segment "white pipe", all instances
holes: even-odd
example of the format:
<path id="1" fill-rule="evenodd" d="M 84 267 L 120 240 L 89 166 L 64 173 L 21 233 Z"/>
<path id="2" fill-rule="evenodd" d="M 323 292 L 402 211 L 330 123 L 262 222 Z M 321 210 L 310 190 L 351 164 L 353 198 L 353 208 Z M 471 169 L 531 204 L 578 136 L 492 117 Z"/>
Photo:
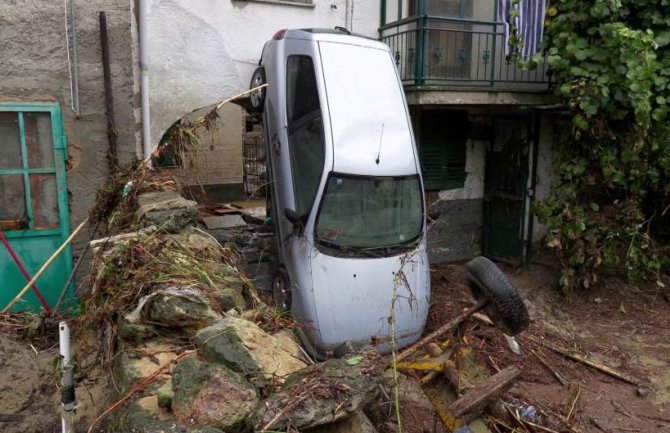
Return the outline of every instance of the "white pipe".
<path id="1" fill-rule="evenodd" d="M 74 410 L 76 406 L 76 401 L 74 393 L 74 385 L 73 366 L 71 360 L 70 331 L 66 322 L 62 321 L 59 324 L 59 346 L 60 354 L 62 358 L 61 363 L 62 378 L 61 379 L 61 405 L 62 433 L 74 433 L 73 422 Z"/>
<path id="2" fill-rule="evenodd" d="M 69 328 L 66 322 L 62 321 L 59 324 L 59 340 L 60 354 L 62 357 L 62 364 L 65 368 L 71 364 L 70 343 L 70 333 Z"/>
<path id="3" fill-rule="evenodd" d="M 141 83 L 141 105 L 142 119 L 143 141 L 143 159 L 148 160 L 147 167 L 151 166 L 150 156 L 153 150 L 151 136 L 150 121 L 149 76 L 148 78 L 149 63 L 148 40 L 149 40 L 148 29 L 148 0 L 139 0 L 139 48 Z"/>

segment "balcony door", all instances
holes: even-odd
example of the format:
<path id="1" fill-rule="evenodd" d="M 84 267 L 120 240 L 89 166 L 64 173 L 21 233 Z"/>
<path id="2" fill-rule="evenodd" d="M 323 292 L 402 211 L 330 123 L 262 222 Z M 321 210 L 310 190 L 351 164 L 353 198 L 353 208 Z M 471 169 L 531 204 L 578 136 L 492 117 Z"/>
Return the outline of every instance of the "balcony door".
<path id="1" fill-rule="evenodd" d="M 425 57 L 426 65 L 426 80 L 437 79 L 442 80 L 465 79 L 470 77 L 471 68 L 472 42 L 472 24 L 462 21 L 466 19 L 472 19 L 473 7 L 473 0 L 428 0 L 426 6 L 427 15 L 434 18 L 427 20 L 427 49 Z"/>

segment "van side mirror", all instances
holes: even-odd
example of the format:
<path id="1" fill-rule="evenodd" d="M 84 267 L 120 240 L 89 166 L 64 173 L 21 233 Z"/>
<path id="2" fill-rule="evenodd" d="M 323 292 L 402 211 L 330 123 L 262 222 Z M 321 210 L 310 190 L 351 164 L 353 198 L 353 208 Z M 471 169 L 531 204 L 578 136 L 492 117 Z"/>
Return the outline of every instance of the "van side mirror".
<path id="1" fill-rule="evenodd" d="M 293 209 L 285 208 L 284 213 L 287 219 L 291 222 L 293 226 L 296 226 L 300 224 L 303 224 L 303 217 L 294 210 Z"/>

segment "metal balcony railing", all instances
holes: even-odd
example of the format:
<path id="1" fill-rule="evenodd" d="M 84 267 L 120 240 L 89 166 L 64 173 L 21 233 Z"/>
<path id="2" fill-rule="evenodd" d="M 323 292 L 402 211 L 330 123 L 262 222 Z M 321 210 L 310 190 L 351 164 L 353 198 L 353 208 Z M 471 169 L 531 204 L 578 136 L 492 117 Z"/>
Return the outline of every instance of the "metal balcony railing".
<path id="1" fill-rule="evenodd" d="M 429 86 L 482 88 L 482 90 L 537 91 L 548 91 L 550 82 L 543 63 L 533 70 L 520 69 L 514 61 L 506 58 L 501 23 L 427 16 L 408 18 L 385 25 L 380 28 L 381 40 L 390 46 L 395 58 L 402 81 L 407 86 Z"/>

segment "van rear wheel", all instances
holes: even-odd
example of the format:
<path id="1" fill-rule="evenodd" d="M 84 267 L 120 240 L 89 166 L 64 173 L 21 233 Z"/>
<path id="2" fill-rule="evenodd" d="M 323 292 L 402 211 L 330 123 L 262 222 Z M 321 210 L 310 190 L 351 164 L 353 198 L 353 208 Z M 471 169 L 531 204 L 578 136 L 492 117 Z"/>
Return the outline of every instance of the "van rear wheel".
<path id="1" fill-rule="evenodd" d="M 266 91 L 267 87 L 253 91 L 249 95 L 249 99 L 252 110 L 256 113 L 263 113 Z M 251 79 L 250 85 L 250 89 L 266 84 L 266 79 L 265 72 L 263 67 L 258 67 L 254 72 Z"/>
<path id="2" fill-rule="evenodd" d="M 273 297 L 277 309 L 282 312 L 286 313 L 290 313 L 291 309 L 291 296 L 290 281 L 285 269 L 278 269 L 273 278 L 272 284 L 273 292 Z"/>
<path id="3" fill-rule="evenodd" d="M 517 289 L 509 281 L 499 267 L 486 257 L 480 256 L 469 261 L 465 266 L 468 276 L 471 293 L 478 303 L 482 301 L 487 302 L 484 310 L 497 327 L 510 336 L 517 335 L 528 327 L 530 319 L 525 304 Z"/>

